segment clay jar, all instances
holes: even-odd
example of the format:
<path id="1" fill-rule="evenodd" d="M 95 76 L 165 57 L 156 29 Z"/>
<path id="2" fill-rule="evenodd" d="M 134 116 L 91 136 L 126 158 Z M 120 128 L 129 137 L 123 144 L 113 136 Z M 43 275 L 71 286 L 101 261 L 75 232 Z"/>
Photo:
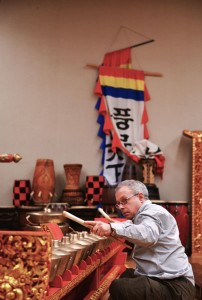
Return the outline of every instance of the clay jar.
<path id="1" fill-rule="evenodd" d="M 55 190 L 55 177 L 54 164 L 53 160 L 49 159 L 37 159 L 33 178 L 32 189 L 32 193 L 34 204 L 46 204 L 51 202 L 53 198 Z"/>

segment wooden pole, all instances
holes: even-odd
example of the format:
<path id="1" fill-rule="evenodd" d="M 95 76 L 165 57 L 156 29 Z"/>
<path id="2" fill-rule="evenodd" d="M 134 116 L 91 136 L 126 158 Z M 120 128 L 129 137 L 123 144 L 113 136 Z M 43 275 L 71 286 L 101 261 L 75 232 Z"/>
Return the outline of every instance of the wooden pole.
<path id="1" fill-rule="evenodd" d="M 147 71 L 143 71 L 145 76 L 161 77 L 163 77 L 162 73 L 154 72 Z M 99 66 L 94 64 L 86 64 L 86 67 L 96 69 L 100 68 L 99 67 Z"/>

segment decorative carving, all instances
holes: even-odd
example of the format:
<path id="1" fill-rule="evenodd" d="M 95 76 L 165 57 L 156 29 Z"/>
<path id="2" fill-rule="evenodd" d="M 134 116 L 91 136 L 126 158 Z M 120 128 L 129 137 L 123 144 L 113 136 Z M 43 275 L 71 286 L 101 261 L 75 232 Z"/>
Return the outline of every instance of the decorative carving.
<path id="1" fill-rule="evenodd" d="M 1 231 L 0 234 L 0 299 L 17 300 L 43 300 L 46 296 L 46 291 L 49 280 L 49 273 L 51 262 L 51 243 L 50 234 L 44 232 L 32 233 L 24 231 L 17 232 L 13 231 Z"/>
<path id="2" fill-rule="evenodd" d="M 202 236 L 201 232 L 202 226 L 202 207 L 201 209 L 202 202 L 202 131 L 194 131 L 184 130 L 183 133 L 184 135 L 192 138 L 192 254 L 198 254 L 202 253 Z"/>

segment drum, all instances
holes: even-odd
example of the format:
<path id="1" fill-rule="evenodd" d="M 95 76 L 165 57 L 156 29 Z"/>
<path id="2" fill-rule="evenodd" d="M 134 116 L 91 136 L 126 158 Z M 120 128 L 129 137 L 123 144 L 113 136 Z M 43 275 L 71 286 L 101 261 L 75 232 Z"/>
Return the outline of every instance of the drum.
<path id="1" fill-rule="evenodd" d="M 118 212 L 118 217 L 120 212 L 120 211 L 117 212 L 115 205 L 116 204 L 115 193 L 115 189 L 117 185 L 112 186 L 108 185 L 104 185 L 103 190 L 102 199 L 102 203 L 104 211 L 108 214 L 117 214 Z"/>
<path id="2" fill-rule="evenodd" d="M 82 166 L 81 164 L 64 164 L 64 168 L 66 179 L 66 184 L 65 189 L 68 190 L 79 189 L 80 185 L 79 183 L 80 179 L 80 175 Z"/>
<path id="3" fill-rule="evenodd" d="M 82 165 L 80 164 L 64 164 L 64 168 L 66 179 L 66 183 L 65 190 L 64 188 L 62 194 L 61 198 L 61 202 L 68 203 L 70 206 L 75 205 L 83 205 L 84 203 L 84 197 L 82 189 L 80 187 L 80 176 Z"/>
<path id="4" fill-rule="evenodd" d="M 36 163 L 33 179 L 32 188 L 32 192 L 34 204 L 38 205 L 45 204 L 52 202 L 54 196 L 55 190 L 55 177 L 54 164 L 53 160 L 49 159 L 38 159 Z"/>
<path id="5" fill-rule="evenodd" d="M 16 180 L 14 181 L 13 192 L 13 205 L 15 206 L 30 205 L 30 199 L 31 187 L 30 180 L 22 179 L 24 180 Z"/>
<path id="6" fill-rule="evenodd" d="M 167 204 L 167 209 L 175 218 L 178 225 L 180 235 L 180 239 L 183 246 L 186 247 L 190 230 L 190 218 L 188 208 L 188 203 L 177 203 L 178 202 L 171 204 L 172 203 Z"/>
<path id="7" fill-rule="evenodd" d="M 87 203 L 89 206 L 97 204 L 102 201 L 102 196 L 104 184 L 105 179 L 104 176 L 100 175 L 101 176 L 87 176 L 86 178 L 86 182 L 85 186 L 86 190 L 85 199 L 87 202 Z"/>
<path id="8" fill-rule="evenodd" d="M 162 206 L 166 209 L 173 215 L 176 220 L 178 226 L 180 239 L 182 244 L 186 249 L 187 253 L 189 250 L 189 237 L 191 224 L 190 215 L 188 204 L 187 202 L 181 201 L 171 201 L 155 200 L 157 201 L 152 201 L 153 203 L 158 204 Z"/>

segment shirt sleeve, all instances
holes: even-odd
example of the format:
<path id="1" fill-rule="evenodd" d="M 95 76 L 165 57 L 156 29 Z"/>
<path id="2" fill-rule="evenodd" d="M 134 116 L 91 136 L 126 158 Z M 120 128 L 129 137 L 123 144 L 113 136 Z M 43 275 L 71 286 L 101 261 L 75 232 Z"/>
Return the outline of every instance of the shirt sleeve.
<path id="1" fill-rule="evenodd" d="M 160 225 L 158 221 L 154 219 L 150 216 L 145 215 L 139 217 L 139 224 L 135 224 L 134 225 L 132 221 L 127 221 L 119 223 L 111 223 L 111 227 L 115 230 L 117 235 L 123 237 L 133 243 L 141 246 L 148 247 L 154 245 L 158 240 L 160 233 Z"/>

